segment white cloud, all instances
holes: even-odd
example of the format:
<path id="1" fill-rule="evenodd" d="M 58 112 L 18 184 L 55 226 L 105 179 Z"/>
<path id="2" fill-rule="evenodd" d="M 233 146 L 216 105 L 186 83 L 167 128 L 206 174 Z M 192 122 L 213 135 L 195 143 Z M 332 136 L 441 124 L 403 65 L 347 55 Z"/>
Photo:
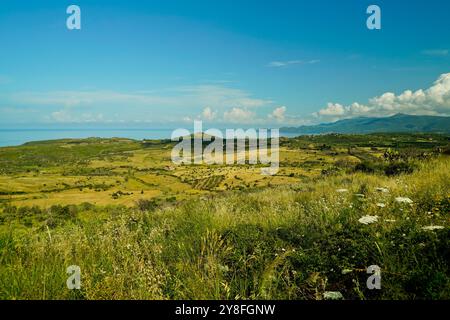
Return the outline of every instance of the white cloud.
<path id="1" fill-rule="evenodd" d="M 245 124 L 247 125 L 276 127 L 281 124 L 282 126 L 289 125 L 301 125 L 312 124 L 311 120 L 303 117 L 290 115 L 287 114 L 287 107 L 283 106 L 274 108 L 270 113 L 266 114 L 259 113 L 250 109 L 234 107 L 226 110 L 219 115 L 217 112 L 209 110 L 205 113 L 214 112 L 214 122 L 224 124 Z M 205 112 L 206 107 L 201 114 L 195 117 L 189 116 L 183 117 L 183 121 L 187 123 L 197 120 L 206 120 L 203 115 Z"/>
<path id="2" fill-rule="evenodd" d="M 424 90 L 420 89 L 415 91 L 407 90 L 398 95 L 391 92 L 387 92 L 377 97 L 370 99 L 368 104 L 364 105 L 356 102 L 348 106 L 344 106 L 338 103 L 328 103 L 327 107 L 313 114 L 317 117 L 329 120 L 336 120 L 358 116 L 385 116 L 392 115 L 396 113 L 419 114 L 426 115 L 450 115 L 450 73 L 440 75 L 430 88 Z"/>
<path id="3" fill-rule="evenodd" d="M 251 111 L 244 109 L 234 107 L 230 110 L 224 112 L 223 119 L 225 122 L 236 123 L 253 123 L 255 120 L 255 113 Z"/>
<path id="4" fill-rule="evenodd" d="M 29 105 L 54 106 L 61 106 L 69 108 L 82 107 L 87 107 L 102 104 L 140 105 L 164 105 L 170 103 L 173 98 L 139 93 L 124 93 L 112 91 L 53 91 L 51 92 L 24 92 L 13 95 L 12 98 L 13 102 Z"/>
<path id="5" fill-rule="evenodd" d="M 205 105 L 217 108 L 226 108 L 230 106 L 235 106 L 241 108 L 250 108 L 259 107 L 273 103 L 273 101 L 266 99 L 255 98 L 249 93 L 243 90 L 219 85 L 198 85 L 196 86 L 187 86 L 176 88 L 177 93 L 184 99 L 188 101 L 193 102 L 197 105 Z"/>
<path id="6" fill-rule="evenodd" d="M 327 108 L 323 109 L 318 112 L 319 115 L 324 116 L 340 116 L 345 114 L 345 109 L 341 104 L 335 103 L 337 104 L 329 103 L 328 102 Z"/>
<path id="7" fill-rule="evenodd" d="M 275 119 L 275 120 L 280 122 L 285 120 L 286 107 L 285 106 L 282 106 L 275 108 L 271 114 L 269 114 L 268 118 L 271 119 Z"/>
<path id="8" fill-rule="evenodd" d="M 106 121 L 102 113 L 84 113 L 80 115 L 75 114 L 69 110 L 64 109 L 58 111 L 52 112 L 48 120 L 52 120 L 56 122 L 67 123 L 79 123 L 100 122 L 104 122 Z"/>
<path id="9" fill-rule="evenodd" d="M 276 68 L 282 67 L 286 67 L 292 65 L 316 64 L 317 63 L 321 61 L 319 60 L 315 59 L 313 60 L 298 60 L 280 61 L 273 61 L 268 64 L 269 67 L 278 67 Z"/>
<path id="10" fill-rule="evenodd" d="M 52 112 L 51 115 L 52 120 L 54 120 L 58 122 L 72 122 L 73 120 L 73 118 L 67 111 L 63 110 L 59 110 L 61 111 Z"/>
<path id="11" fill-rule="evenodd" d="M 447 49 L 431 49 L 429 50 L 424 50 L 423 49 L 422 54 L 432 56 L 447 56 L 449 52 L 449 50 Z"/>
<path id="12" fill-rule="evenodd" d="M 216 120 L 218 113 L 233 107 L 244 110 L 270 106 L 273 102 L 269 99 L 259 98 L 244 90 L 223 85 L 212 84 L 183 86 L 147 91 L 122 92 L 103 90 L 57 91 L 41 92 L 18 92 L 10 94 L 0 94 L 0 99 L 4 101 L 15 108 L 31 107 L 42 108 L 41 114 L 47 114 L 42 116 L 40 120 L 60 122 L 123 121 L 131 122 L 136 121 L 155 121 L 166 122 L 187 121 L 183 118 L 184 110 L 198 110 L 199 106 L 207 106 L 196 115 L 188 115 L 190 119 Z M 98 114 L 103 114 L 106 116 L 99 119 Z M 228 116 L 232 117 L 232 113 Z"/>
<path id="13" fill-rule="evenodd" d="M 185 86 L 156 91 L 123 92 L 99 90 L 95 91 L 62 91 L 40 92 L 23 92 L 15 94 L 10 97 L 11 101 L 17 104 L 45 106 L 54 106 L 70 108 L 79 107 L 112 106 L 114 105 L 132 107 L 136 106 L 149 107 L 195 107 L 201 105 L 206 105 L 216 108 L 227 107 L 231 105 L 243 108 L 249 108 L 258 107 L 271 104 L 272 101 L 265 99 L 255 98 L 249 93 L 240 89 L 231 88 L 221 85 L 198 85 L 196 86 Z"/>
<path id="14" fill-rule="evenodd" d="M 209 107 L 207 107 L 203 109 L 201 116 L 202 119 L 206 120 L 210 120 L 210 121 L 215 119 L 217 114 L 218 113 L 214 111 Z"/>

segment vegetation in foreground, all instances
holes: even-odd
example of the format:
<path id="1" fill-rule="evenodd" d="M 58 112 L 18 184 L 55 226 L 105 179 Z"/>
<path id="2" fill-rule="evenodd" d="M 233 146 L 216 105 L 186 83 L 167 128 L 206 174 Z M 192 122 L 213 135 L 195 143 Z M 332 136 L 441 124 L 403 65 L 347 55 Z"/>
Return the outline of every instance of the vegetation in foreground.
<path id="1" fill-rule="evenodd" d="M 343 149 L 362 159 L 354 164 L 331 163 L 318 174 L 302 178 L 293 183 L 207 194 L 179 201 L 157 201 L 141 199 L 134 207 L 121 205 L 97 206 L 87 203 L 82 204 L 22 207 L 4 201 L 1 215 L 0 238 L 0 298 L 9 299 L 323 299 L 326 292 L 339 291 L 345 299 L 450 299 L 450 234 L 449 223 L 450 201 L 450 159 L 443 153 L 428 157 L 425 152 L 384 149 L 360 146 L 356 137 L 349 138 L 328 136 L 314 139 L 328 139 L 330 147 L 323 145 L 323 152 L 338 152 Z M 68 290 L 66 286 L 66 268 L 71 265 L 81 266 L 82 290 Z M 368 290 L 366 268 L 371 265 L 381 266 L 382 290 Z M 287 151 L 311 148 L 300 139 L 290 139 L 284 142 Z M 371 149 L 387 159 L 381 162 L 363 152 Z M 321 144 L 311 138 L 310 143 Z"/>

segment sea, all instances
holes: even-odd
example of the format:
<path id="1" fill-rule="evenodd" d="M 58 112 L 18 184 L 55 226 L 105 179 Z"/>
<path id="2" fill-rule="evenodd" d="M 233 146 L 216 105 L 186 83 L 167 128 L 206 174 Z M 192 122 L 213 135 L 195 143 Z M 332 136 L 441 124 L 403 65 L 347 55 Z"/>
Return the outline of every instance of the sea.
<path id="1" fill-rule="evenodd" d="M 71 138 L 75 139 L 92 137 L 105 138 L 115 138 L 113 137 L 128 138 L 137 140 L 150 139 L 170 139 L 173 129 L 0 129 L 0 147 L 11 146 L 17 146 L 27 142 L 47 140 L 51 140 Z"/>
<path id="2" fill-rule="evenodd" d="M 93 137 L 104 138 L 126 138 L 138 140 L 149 139 L 170 139 L 174 129 L 98 129 L 91 128 L 87 129 L 0 129 L 0 147 L 13 146 L 17 146 L 27 142 L 49 140 L 64 139 L 71 138 L 76 139 Z M 294 136 L 294 134 L 281 134 L 284 136 Z"/>

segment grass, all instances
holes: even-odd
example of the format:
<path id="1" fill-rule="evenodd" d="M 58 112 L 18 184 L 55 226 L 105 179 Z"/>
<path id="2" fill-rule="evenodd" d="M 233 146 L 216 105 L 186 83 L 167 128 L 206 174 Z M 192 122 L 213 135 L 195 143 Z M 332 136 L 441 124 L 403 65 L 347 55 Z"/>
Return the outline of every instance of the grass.
<path id="1" fill-rule="evenodd" d="M 114 172 L 125 169 L 126 174 L 81 177 L 80 185 L 93 179 L 98 183 L 111 179 L 114 186 L 100 192 L 70 188 L 77 182 L 72 175 L 62 176 L 64 170 L 78 168 L 73 163 L 66 164 L 65 168 L 41 167 L 34 186 L 29 171 L 29 160 L 22 164 L 18 163 L 0 178 L 27 194 L 5 196 L 0 215 L 0 299 L 323 299 L 326 291 L 339 291 L 347 299 L 450 299 L 450 232 L 449 223 L 450 201 L 450 160 L 447 154 L 436 154 L 423 160 L 397 146 L 398 154 L 389 151 L 392 161 L 383 162 L 382 155 L 392 147 L 392 139 L 380 138 L 377 148 L 365 146 L 360 138 L 343 137 L 344 144 L 334 136 L 329 136 L 329 147 L 324 148 L 321 141 L 299 138 L 283 142 L 286 166 L 282 166 L 277 176 L 264 179 L 251 171 L 252 167 L 190 166 L 170 168 L 163 155 L 154 151 L 159 145 L 142 148 L 134 142 L 125 141 L 139 149 L 125 150 L 129 160 L 124 161 L 122 147 L 114 146 L 111 154 L 105 141 L 101 157 L 113 157 L 108 167 Z M 41 199 L 30 198 L 30 188 L 42 197 L 42 172 L 47 170 L 56 178 L 67 179 L 64 191 L 51 191 L 52 200 L 41 206 Z M 77 264 L 81 269 L 81 290 L 68 290 L 66 286 L 66 267 Z M 381 269 L 381 290 L 368 290 L 366 267 L 377 264 Z M 448 139 L 433 135 L 434 144 L 426 137 L 420 137 L 421 150 L 428 153 Z M 111 194 L 121 190 L 116 201 L 109 195 L 102 204 L 84 203 L 90 194 Z M 80 171 L 93 162 L 97 168 L 107 167 L 93 150 Z M 398 161 L 408 165 L 407 169 L 388 175 L 385 169 Z M 409 145 L 419 137 L 402 135 L 395 139 Z M 365 215 L 378 217 L 378 221 L 365 225 L 358 220 Z M 46 188 L 53 189 L 61 180 L 48 179 Z M 56 198 L 66 193 L 71 194 L 72 202 Z M 397 202 L 397 197 L 411 198 L 412 204 Z M 365 161 L 369 170 L 358 170 L 357 165 Z M 121 169 L 113 164 L 116 160 L 129 166 Z M 443 226 L 441 230 L 424 230 L 428 226 Z M 26 197 L 25 206 L 15 197 Z M 347 145 L 358 151 L 349 155 Z M 169 178 L 174 187 L 163 184 Z M 136 202 L 119 201 L 134 197 Z M 151 167 L 142 159 L 153 160 Z"/>

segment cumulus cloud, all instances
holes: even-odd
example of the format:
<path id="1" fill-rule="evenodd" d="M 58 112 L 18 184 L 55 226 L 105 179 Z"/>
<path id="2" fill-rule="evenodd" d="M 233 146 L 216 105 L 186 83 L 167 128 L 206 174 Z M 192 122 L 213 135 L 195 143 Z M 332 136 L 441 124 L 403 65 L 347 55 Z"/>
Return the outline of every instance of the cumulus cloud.
<path id="1" fill-rule="evenodd" d="M 309 123 L 308 119 L 287 115 L 287 108 L 284 106 L 275 107 L 270 113 L 265 114 L 252 109 L 235 107 L 226 110 L 219 115 L 217 111 L 207 110 L 210 108 L 205 108 L 199 116 L 195 117 L 187 116 L 182 119 L 186 122 L 191 122 L 195 120 L 206 120 L 205 114 L 213 113 L 214 117 L 210 119 L 217 123 L 228 124 L 238 124 L 257 125 L 272 126 L 277 124 L 288 125 L 297 125 Z"/>
<path id="2" fill-rule="evenodd" d="M 273 119 L 280 122 L 285 120 L 286 107 L 285 106 L 282 106 L 275 108 L 271 114 L 268 115 L 269 119 Z"/>
<path id="3" fill-rule="evenodd" d="M 328 103 L 326 108 L 325 109 L 321 109 L 318 113 L 318 115 L 323 116 L 329 116 L 336 117 L 341 116 L 345 114 L 345 109 L 341 104 L 335 103 L 337 104 L 332 103 Z"/>
<path id="4" fill-rule="evenodd" d="M 259 110 L 244 108 L 234 107 L 227 109 L 223 112 L 220 113 L 212 110 L 207 110 L 211 108 L 205 108 L 201 114 L 197 116 L 187 116 L 183 117 L 183 121 L 187 123 L 192 122 L 195 120 L 206 120 L 205 114 L 213 113 L 214 117 L 211 119 L 214 123 L 227 124 L 240 124 L 260 126 L 267 126 L 271 127 L 291 125 L 302 125 L 313 124 L 312 120 L 301 116 L 296 116 L 287 114 L 287 106 L 278 106 L 268 113 L 259 112 Z"/>
<path id="5" fill-rule="evenodd" d="M 216 118 L 216 112 L 215 112 L 209 107 L 205 107 L 207 108 L 204 108 L 201 115 L 203 119 L 208 120 L 212 120 Z"/>
<path id="6" fill-rule="evenodd" d="M 255 113 L 249 110 L 235 107 L 234 106 L 231 110 L 227 111 L 224 112 L 223 119 L 225 122 L 236 123 L 250 123 L 254 122 L 255 118 Z"/>
<path id="7" fill-rule="evenodd" d="M 377 97 L 371 98 L 367 104 L 361 104 L 356 102 L 350 105 L 345 106 L 338 103 L 328 103 L 326 107 L 313 114 L 317 117 L 328 120 L 336 120 L 358 116 L 387 116 L 399 113 L 430 115 L 450 115 L 450 73 L 442 74 L 428 89 L 420 89 L 415 91 L 407 90 L 398 95 L 391 92 L 387 92 Z"/>

